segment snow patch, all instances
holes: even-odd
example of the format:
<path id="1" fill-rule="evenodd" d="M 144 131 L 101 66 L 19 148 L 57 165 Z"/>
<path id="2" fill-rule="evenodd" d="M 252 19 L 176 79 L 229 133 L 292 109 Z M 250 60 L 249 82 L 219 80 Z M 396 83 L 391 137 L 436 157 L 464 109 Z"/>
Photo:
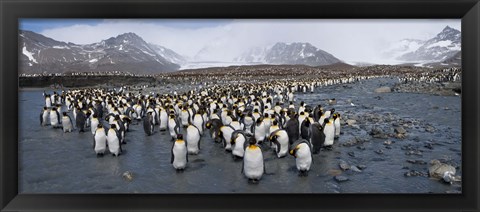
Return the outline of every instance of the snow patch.
<path id="1" fill-rule="evenodd" d="M 26 46 L 24 46 L 22 50 L 22 53 L 28 57 L 30 61 L 35 62 L 33 63 L 38 63 L 34 57 L 33 58 L 33 53 L 29 52 L 26 48 Z"/>
<path id="2" fill-rule="evenodd" d="M 51 48 L 58 49 L 70 49 L 70 47 L 66 46 L 54 46 Z"/>
<path id="3" fill-rule="evenodd" d="M 98 61 L 98 59 L 93 59 L 89 60 L 90 63 L 94 63 Z"/>

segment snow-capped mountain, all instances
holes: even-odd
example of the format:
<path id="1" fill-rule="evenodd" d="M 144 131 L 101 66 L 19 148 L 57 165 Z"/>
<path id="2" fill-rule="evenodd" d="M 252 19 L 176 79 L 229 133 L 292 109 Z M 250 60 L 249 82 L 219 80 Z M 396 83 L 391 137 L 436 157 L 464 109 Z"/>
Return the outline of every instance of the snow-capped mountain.
<path id="1" fill-rule="evenodd" d="M 186 57 L 179 54 L 172 50 L 162 46 L 155 44 L 150 44 L 150 45 L 155 52 L 159 55 L 167 60 L 172 63 L 179 64 L 184 64 L 187 62 L 187 58 Z"/>
<path id="2" fill-rule="evenodd" d="M 55 73 L 78 72 L 93 72 L 114 71 L 127 72 L 137 74 L 152 74 L 177 70 L 180 66 L 169 61 L 157 53 L 157 51 L 140 37 L 133 33 L 126 33 L 93 44 L 81 45 L 57 41 L 39 34 L 29 31 L 19 31 L 19 56 L 20 60 L 19 69 L 19 73 Z"/>
<path id="3" fill-rule="evenodd" d="M 384 50 L 383 49 L 382 56 L 385 58 L 397 58 L 407 53 L 413 52 L 420 48 L 426 41 L 417 39 L 403 39 L 391 45 Z"/>
<path id="4" fill-rule="evenodd" d="M 415 50 L 401 55 L 397 59 L 405 61 L 432 61 L 437 62 L 445 60 L 453 56 L 457 53 L 461 51 L 461 32 L 453 28 L 447 26 L 433 38 L 426 41 L 419 47 Z"/>
<path id="5" fill-rule="evenodd" d="M 235 61 L 244 62 L 256 63 L 273 64 L 300 64 L 312 66 L 316 66 L 327 65 L 337 63 L 341 61 L 329 53 L 317 48 L 309 43 L 302 43 L 298 42 L 292 43 L 287 43 L 279 42 L 270 47 L 256 47 L 251 49 L 235 59 Z"/>

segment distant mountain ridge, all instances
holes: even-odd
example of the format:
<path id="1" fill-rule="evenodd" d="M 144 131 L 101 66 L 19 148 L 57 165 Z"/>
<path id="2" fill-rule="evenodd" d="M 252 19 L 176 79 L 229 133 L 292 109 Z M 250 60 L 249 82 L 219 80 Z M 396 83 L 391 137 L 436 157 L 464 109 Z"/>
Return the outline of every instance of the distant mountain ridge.
<path id="1" fill-rule="evenodd" d="M 81 45 L 70 43 L 60 42 L 37 33 L 29 31 L 19 30 L 19 73 L 35 74 L 46 73 L 89 72 L 112 72 L 116 71 L 137 74 L 151 74 L 174 71 L 181 67 L 175 62 L 182 60 L 182 57 L 171 50 L 161 46 L 148 44 L 139 36 L 134 33 L 125 33 L 93 44 Z"/>
<path id="2" fill-rule="evenodd" d="M 245 52 L 238 57 L 233 60 L 240 62 L 268 64 L 299 64 L 313 66 L 317 66 L 328 65 L 336 63 L 343 62 L 331 54 L 316 47 L 309 43 L 303 43 L 299 42 L 289 43 L 278 42 L 271 46 L 259 47 L 255 47 Z"/>
<path id="3" fill-rule="evenodd" d="M 456 54 L 461 51 L 461 32 L 453 28 L 446 26 L 443 30 L 434 37 L 430 39 L 425 41 L 417 48 L 412 51 L 404 53 L 396 58 L 397 59 L 405 61 L 431 61 L 438 62 L 446 60 L 452 57 Z"/>

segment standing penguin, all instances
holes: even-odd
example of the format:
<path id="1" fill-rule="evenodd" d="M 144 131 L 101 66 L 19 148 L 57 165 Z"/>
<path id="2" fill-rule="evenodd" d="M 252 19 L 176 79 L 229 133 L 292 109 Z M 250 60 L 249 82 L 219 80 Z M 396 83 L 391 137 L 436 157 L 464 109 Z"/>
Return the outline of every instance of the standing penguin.
<path id="1" fill-rule="evenodd" d="M 201 111 L 198 111 L 193 117 L 193 125 L 197 127 L 197 129 L 200 131 L 200 135 L 203 135 L 203 127 L 205 123 L 204 119 L 201 113 Z"/>
<path id="2" fill-rule="evenodd" d="M 271 141 L 274 147 L 275 151 L 275 152 L 278 158 L 280 158 L 286 156 L 288 152 L 289 148 L 289 138 L 287 133 L 286 130 L 280 129 L 277 130 L 272 132 L 269 137 L 270 143 Z"/>
<path id="3" fill-rule="evenodd" d="M 243 122 L 245 130 L 248 133 L 252 133 L 251 126 L 255 123 L 251 112 L 250 112 L 243 118 Z"/>
<path id="4" fill-rule="evenodd" d="M 266 136 L 266 130 L 269 128 L 267 128 L 265 123 L 263 117 L 259 117 L 256 121 L 255 125 L 252 126 L 253 130 L 252 131 L 254 135 L 254 137 L 258 144 L 263 142 Z"/>
<path id="5" fill-rule="evenodd" d="M 232 150 L 230 139 L 231 141 L 232 134 L 235 130 L 232 126 L 228 125 L 220 127 L 218 134 L 218 136 L 222 138 L 223 144 L 226 151 L 231 151 L 231 148 Z"/>
<path id="6" fill-rule="evenodd" d="M 335 128 L 334 124 L 329 120 L 331 119 L 325 118 L 324 121 L 324 128 L 325 140 L 324 145 L 327 149 L 331 149 L 332 146 L 334 142 Z"/>
<path id="7" fill-rule="evenodd" d="M 165 109 L 161 108 L 160 111 L 160 116 L 159 120 L 160 124 L 159 129 L 161 131 L 165 131 L 167 129 L 168 125 L 168 117 L 169 117 Z"/>
<path id="8" fill-rule="evenodd" d="M 122 152 L 121 145 L 120 136 L 117 130 L 117 126 L 114 124 L 112 124 L 109 129 L 107 134 L 107 138 L 108 146 L 109 150 L 112 155 L 117 156 Z"/>
<path id="9" fill-rule="evenodd" d="M 50 118 L 49 116 L 50 120 L 51 126 L 55 128 L 60 127 L 61 127 L 61 121 L 59 112 L 58 112 L 56 107 L 53 107 L 50 112 Z"/>
<path id="10" fill-rule="evenodd" d="M 68 116 L 66 112 L 63 112 L 62 123 L 64 133 L 67 132 L 72 132 L 73 128 L 73 124 L 71 119 L 70 116 Z"/>
<path id="11" fill-rule="evenodd" d="M 186 137 L 188 154 L 198 154 L 200 149 L 200 141 L 201 137 L 200 130 L 194 125 L 189 125 L 186 130 L 187 135 Z"/>
<path id="12" fill-rule="evenodd" d="M 221 142 L 221 139 L 222 138 L 218 139 L 218 134 L 221 126 L 223 126 L 223 124 L 221 120 L 219 119 L 210 119 L 206 124 L 206 128 L 210 130 L 211 135 L 212 139 L 214 139 L 215 142 Z"/>
<path id="13" fill-rule="evenodd" d="M 261 178 L 265 172 L 265 165 L 261 148 L 256 144 L 256 140 L 253 136 L 249 141 L 249 145 L 245 148 L 245 151 L 243 159 L 242 172 L 248 179 L 255 183 L 257 183 Z"/>
<path id="14" fill-rule="evenodd" d="M 154 118 L 152 112 L 150 111 L 151 112 L 147 112 L 147 114 L 143 119 L 143 126 L 144 130 L 147 135 L 148 136 L 152 135 L 154 131 Z"/>
<path id="15" fill-rule="evenodd" d="M 100 123 L 100 120 L 99 122 L 97 114 L 94 114 L 90 120 L 91 125 L 90 123 L 90 125 L 92 134 L 95 134 L 97 128 Z"/>
<path id="16" fill-rule="evenodd" d="M 247 138 L 243 130 L 237 130 L 232 133 L 232 137 L 230 140 L 232 147 L 232 154 L 234 158 L 234 159 L 243 158 L 245 150 L 245 148 L 248 143 L 246 142 L 247 140 Z"/>
<path id="17" fill-rule="evenodd" d="M 333 114 L 333 120 L 335 128 L 335 138 L 339 138 L 340 134 L 340 114 L 338 112 Z"/>
<path id="18" fill-rule="evenodd" d="M 48 124 L 50 113 L 49 109 L 47 107 L 43 107 L 43 109 L 41 113 L 40 114 L 40 122 L 42 126 L 44 126 L 48 125 Z"/>
<path id="19" fill-rule="evenodd" d="M 184 170 L 186 166 L 188 161 L 187 146 L 184 140 L 183 141 L 183 136 L 182 134 L 178 134 L 176 139 L 172 147 L 171 152 L 171 163 L 176 170 L 179 171 Z"/>
<path id="20" fill-rule="evenodd" d="M 50 96 L 50 95 L 44 93 L 45 101 L 45 106 L 48 108 L 52 107 L 52 102 Z"/>
<path id="21" fill-rule="evenodd" d="M 174 114 L 173 113 L 169 115 L 168 124 L 169 132 L 172 138 L 171 140 L 174 141 L 179 133 L 180 133 L 180 128 L 179 123 Z"/>
<path id="22" fill-rule="evenodd" d="M 299 130 L 298 114 L 295 114 L 294 117 L 290 118 L 286 123 L 286 127 L 285 128 L 287 132 L 289 139 L 290 144 L 299 139 L 300 135 L 299 134 Z"/>
<path id="23" fill-rule="evenodd" d="M 93 146 L 94 150 L 97 155 L 98 156 L 103 155 L 106 149 L 107 136 L 102 124 L 98 124 L 95 132 L 94 133 L 94 141 Z"/>
<path id="24" fill-rule="evenodd" d="M 313 160 L 310 148 L 310 145 L 307 140 L 303 139 L 301 139 L 297 141 L 291 146 L 289 153 L 296 158 L 296 164 L 297 170 L 301 171 L 300 172 L 299 175 L 302 176 L 307 176 L 311 166 Z"/>
<path id="25" fill-rule="evenodd" d="M 303 139 L 309 140 L 310 136 L 310 133 L 309 132 L 311 123 L 309 118 L 305 118 L 302 122 L 300 128 L 300 132 L 302 140 Z"/>
<path id="26" fill-rule="evenodd" d="M 310 125 L 310 143 L 312 146 L 313 154 L 318 154 L 320 150 L 324 145 L 325 141 L 325 137 L 324 130 L 322 126 L 322 125 L 317 122 L 316 122 Z"/>
<path id="27" fill-rule="evenodd" d="M 84 110 L 79 110 L 77 111 L 76 120 L 76 128 L 79 129 L 79 133 L 82 132 L 84 132 L 85 124 L 87 119 L 87 115 L 82 111 Z"/>

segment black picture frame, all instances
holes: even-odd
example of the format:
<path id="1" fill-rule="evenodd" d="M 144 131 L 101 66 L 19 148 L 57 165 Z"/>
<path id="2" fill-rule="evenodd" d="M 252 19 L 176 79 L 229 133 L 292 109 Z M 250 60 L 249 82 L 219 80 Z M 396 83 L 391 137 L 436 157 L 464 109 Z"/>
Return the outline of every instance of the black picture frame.
<path id="1" fill-rule="evenodd" d="M 115 211 L 170 210 L 192 211 L 197 210 L 222 210 L 259 211 L 271 210 L 348 211 L 383 211 L 387 210 L 406 211 L 479 211 L 479 206 L 479 135 L 478 131 L 479 127 L 480 41 L 480 4 L 478 0 L 336 0 L 295 1 L 265 0 L 222 1 L 214 0 L 182 0 L 178 1 L 168 0 L 158 1 L 144 0 L 140 1 L 82 0 L 37 0 L 1 0 L 0 4 L 1 24 L 1 52 L 0 131 L 0 211 L 64 211 L 111 210 Z M 463 177 L 462 194 L 227 194 L 70 194 L 66 195 L 52 194 L 18 194 L 18 137 L 17 133 L 18 123 L 18 74 L 17 70 L 18 22 L 18 18 L 295 18 L 340 18 L 344 19 L 379 18 L 404 18 L 411 19 L 462 18 L 462 64 L 463 68 L 462 91 L 462 167 Z"/>

